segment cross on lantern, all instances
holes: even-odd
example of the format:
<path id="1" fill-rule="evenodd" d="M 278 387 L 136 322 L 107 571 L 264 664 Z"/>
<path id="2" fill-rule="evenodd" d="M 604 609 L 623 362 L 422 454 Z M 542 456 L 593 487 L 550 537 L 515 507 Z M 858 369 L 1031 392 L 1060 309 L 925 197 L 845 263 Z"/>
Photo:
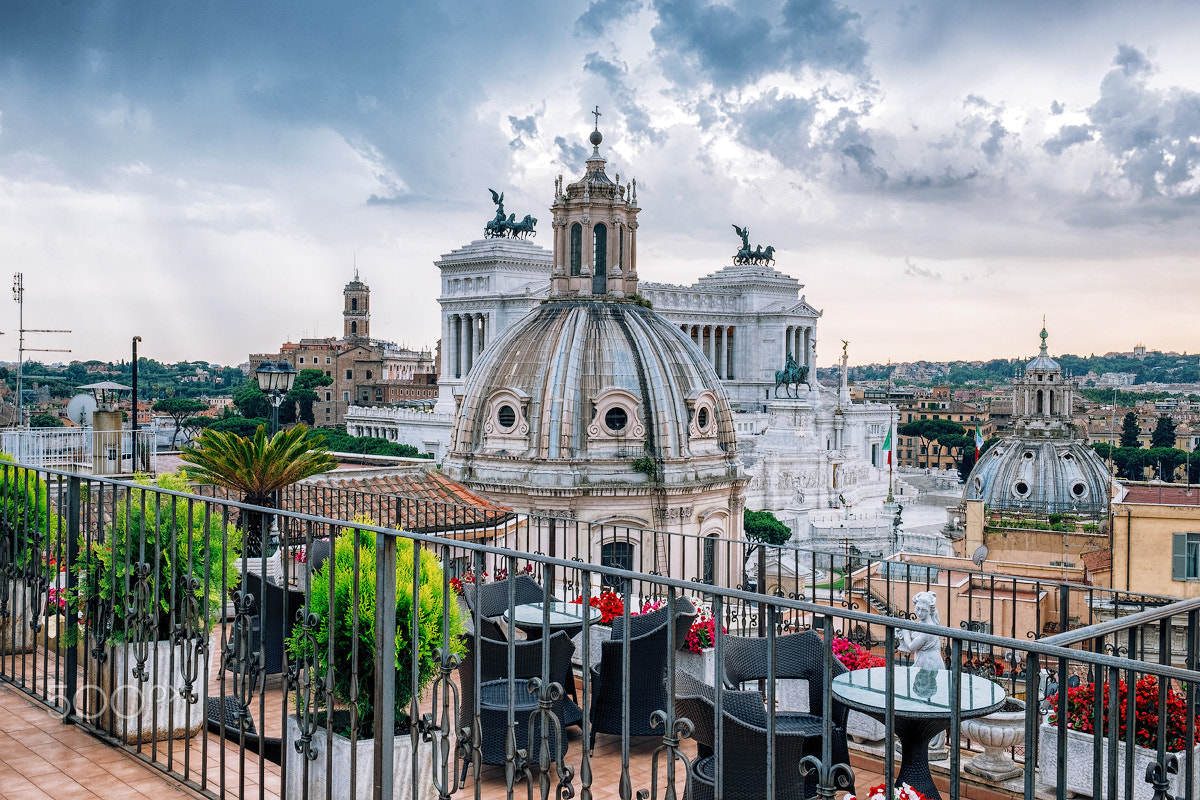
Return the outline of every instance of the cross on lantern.
<path id="1" fill-rule="evenodd" d="M 595 118 L 595 129 L 598 130 L 598 120 L 599 116 L 603 116 L 601 112 L 600 113 L 597 104 L 592 112 Z"/>

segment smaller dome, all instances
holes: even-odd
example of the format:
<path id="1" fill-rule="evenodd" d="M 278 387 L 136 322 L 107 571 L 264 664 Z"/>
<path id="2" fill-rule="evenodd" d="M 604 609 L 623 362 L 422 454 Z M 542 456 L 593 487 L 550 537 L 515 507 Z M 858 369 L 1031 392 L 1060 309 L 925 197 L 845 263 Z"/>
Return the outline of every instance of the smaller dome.
<path id="1" fill-rule="evenodd" d="M 1043 372 L 1054 371 L 1061 371 L 1061 367 L 1059 363 L 1048 355 L 1047 343 L 1048 335 L 1045 324 L 1039 335 L 1041 339 L 1040 350 L 1039 354 L 1026 365 L 1026 371 L 1039 371 Z"/>
<path id="2" fill-rule="evenodd" d="M 983 500 L 989 508 L 1044 513 L 1078 514 L 1082 516 L 1099 516 L 1107 513 L 1111 483 L 1107 467 L 1091 448 L 1076 440 L 1042 440 L 1014 437 L 1000 442 L 981 456 L 968 478 L 965 493 L 965 500 Z"/>

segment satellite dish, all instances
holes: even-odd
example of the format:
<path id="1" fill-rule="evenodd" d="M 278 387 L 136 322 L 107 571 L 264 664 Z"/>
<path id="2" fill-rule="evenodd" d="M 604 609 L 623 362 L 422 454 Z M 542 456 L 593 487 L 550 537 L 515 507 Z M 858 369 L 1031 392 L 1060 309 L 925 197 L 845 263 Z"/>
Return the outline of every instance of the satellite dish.
<path id="1" fill-rule="evenodd" d="M 87 426 L 92 424 L 92 416 L 98 405 L 94 396 L 89 393 L 82 393 L 75 395 L 67 404 L 67 415 L 70 420 L 80 426 Z"/>
<path id="2" fill-rule="evenodd" d="M 974 552 L 971 558 L 977 568 L 982 569 L 982 565 L 990 553 L 986 545 L 980 545 Z"/>

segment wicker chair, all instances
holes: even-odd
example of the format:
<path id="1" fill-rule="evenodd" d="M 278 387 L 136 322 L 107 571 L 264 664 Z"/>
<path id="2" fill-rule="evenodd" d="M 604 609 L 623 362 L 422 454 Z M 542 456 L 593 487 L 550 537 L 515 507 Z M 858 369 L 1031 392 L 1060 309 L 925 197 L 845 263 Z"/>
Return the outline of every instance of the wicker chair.
<path id="1" fill-rule="evenodd" d="M 464 583 L 463 596 L 476 618 L 483 617 L 499 617 L 508 611 L 508 593 L 509 581 L 515 583 L 515 605 L 541 602 L 545 599 L 543 587 L 526 574 L 519 574 L 511 578 L 490 584 L 484 584 L 477 587 L 472 583 Z"/>
<path id="2" fill-rule="evenodd" d="M 809 712 L 779 712 L 776 719 L 810 718 L 819 724 L 822 720 L 825 683 L 824 676 L 828 647 L 819 635 L 811 630 L 775 637 L 775 666 L 774 675 L 776 679 L 802 679 L 808 681 Z M 770 639 L 763 637 L 726 636 L 723 641 L 724 683 L 730 689 L 741 689 L 745 684 L 767 679 Z M 833 737 L 832 750 L 834 763 L 850 763 L 845 729 L 848 708 L 835 698 L 832 704 Z M 833 658 L 831 679 L 848 671 L 842 663 Z"/>
<path id="3" fill-rule="evenodd" d="M 515 656 L 514 685 L 517 696 L 513 698 L 518 708 L 516 715 L 518 748 L 527 748 L 530 697 L 527 693 L 528 679 L 542 676 L 543 644 L 549 647 L 549 678 L 565 687 L 575 679 L 571 671 L 571 657 L 575 647 L 565 632 L 558 632 L 544 640 L 514 641 Z M 480 637 L 467 637 L 468 650 L 458 669 L 460 691 L 457 723 L 460 740 L 470 740 L 474 726 L 475 682 L 475 663 L 480 665 L 480 685 L 488 687 L 484 694 L 496 694 L 496 683 L 506 683 L 508 676 L 508 642 Z M 507 686 L 503 685 L 503 701 L 481 697 L 480 730 L 482 763 L 498 765 L 506 762 L 507 708 Z M 582 723 L 583 715 L 579 705 L 564 695 L 554 703 L 552 710 L 564 728 Z M 566 753 L 568 745 L 565 729 L 559 740 L 562 755 Z M 464 760 L 460 783 L 464 780 L 470 761 Z M 538 732 L 533 743 L 536 749 Z"/>
<path id="4" fill-rule="evenodd" d="M 244 734 L 238 715 L 238 699 L 233 696 L 209 697 L 206 701 L 206 726 L 209 731 L 219 736 L 223 734 L 227 742 L 237 745 L 244 741 L 246 750 L 262 754 L 265 760 L 282 765 L 282 738 L 259 736 L 252 718 L 245 721 Z M 252 708 L 257 706 L 254 700 Z"/>
<path id="5" fill-rule="evenodd" d="M 669 651 L 683 646 L 696 614 L 696 608 L 687 597 L 677 597 L 674 606 L 675 620 L 674 641 L 668 638 L 668 610 L 666 606 L 648 614 L 631 617 L 629 629 L 630 662 L 635 671 L 626 685 L 623 670 L 623 649 L 625 645 L 624 618 L 613 619 L 612 640 L 602 643 L 600 662 L 592 667 L 590 747 L 594 749 L 596 733 L 622 734 L 622 705 L 625 694 L 629 697 L 629 733 L 633 736 L 662 735 L 662 730 L 651 728 L 650 718 L 654 711 L 667 709 L 666 683 Z"/>
<path id="6" fill-rule="evenodd" d="M 254 601 L 250 610 L 251 622 L 251 651 L 255 650 L 262 644 L 264 673 L 268 675 L 281 674 L 284 669 L 284 650 L 299 610 L 304 601 L 303 593 L 293 592 L 254 573 L 246 573 L 242 589 L 254 597 Z"/>
<path id="7" fill-rule="evenodd" d="M 721 762 L 723 766 L 723 797 L 729 800 L 760 800 L 767 792 L 767 713 L 758 691 L 725 690 L 722 695 L 723 714 Z M 815 796 L 816 776 L 801 777 L 800 762 L 808 754 L 820 755 L 821 720 L 778 714 L 775 723 L 774 749 L 775 769 L 775 797 L 779 800 L 805 800 Z M 716 743 L 715 690 L 687 673 L 676 673 L 676 716 L 691 721 L 694 727 L 693 739 L 711 753 Z M 712 800 L 715 796 L 717 755 L 698 756 L 692 763 L 689 774 L 691 800 Z"/>

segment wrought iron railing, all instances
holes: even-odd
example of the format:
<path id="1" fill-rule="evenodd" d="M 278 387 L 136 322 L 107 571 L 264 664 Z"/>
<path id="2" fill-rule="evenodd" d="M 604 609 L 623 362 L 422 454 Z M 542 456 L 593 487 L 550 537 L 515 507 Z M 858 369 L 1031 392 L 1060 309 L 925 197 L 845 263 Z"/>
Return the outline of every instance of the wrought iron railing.
<path id="1" fill-rule="evenodd" d="M 209 796 L 325 797 L 340 780 L 353 795 L 389 796 L 397 782 L 424 796 L 590 796 L 597 786 L 618 786 L 621 797 L 756 797 L 839 796 L 852 777 L 839 710 L 848 690 L 829 642 L 849 637 L 882 660 L 876 718 L 906 742 L 904 775 L 920 773 L 926 729 L 948 727 L 946 779 L 951 799 L 970 795 L 972 747 L 962 724 L 989 705 L 947 701 L 931 724 L 896 698 L 925 679 L 895 645 L 923 634 L 941 637 L 940 659 L 959 668 L 934 672 L 948 699 L 978 688 L 1025 699 L 1020 793 L 1090 791 L 1095 797 L 1196 797 L 1197 636 L 1200 601 L 1177 602 L 1034 578 L 995 575 L 951 564 L 847 563 L 842 555 L 783 551 L 796 573 L 815 576 L 793 592 L 745 579 L 745 543 L 643 531 L 359 493 L 324 495 L 330 514 L 265 509 L 177 490 L 0 463 L 0 677 L 62 715 Z M 240 552 L 238 520 L 248 513 L 279 516 L 282 550 L 252 558 Z M 697 667 L 678 645 L 691 630 L 691 605 L 713 615 L 714 646 Z M 790 647 L 823 641 L 808 683 L 811 717 L 799 717 L 791 677 L 802 661 Z M 722 678 L 747 674 L 743 652 L 761 646 L 758 710 Z M 528 578 L 503 582 L 498 619 L 474 618 L 456 584 L 479 606 L 498 571 Z M 576 626 L 547 603 L 595 597 L 610 626 L 581 612 Z M 945 626 L 910 619 L 910 601 L 926 590 L 938 597 Z M 540 619 L 520 621 L 518 585 L 531 586 L 545 608 Z M 1051 717 L 1118 734 L 1083 742 Z M 624 551 L 625 567 L 604 563 L 614 541 L 660 552 Z M 875 753 L 878 773 L 895 775 L 895 751 L 887 746 Z M 1029 623 L 1003 609 L 1023 603 L 1034 609 Z M 336 543 L 326 565 L 313 571 L 327 541 Z M 397 739 L 411 748 L 402 760 L 391 755 Z M 757 735 L 763 746 L 743 754 L 737 749 Z M 363 513 L 384 525 L 346 522 Z M 332 732 L 347 733 L 343 758 Z M 698 690 L 680 672 L 702 676 Z M 593 727 L 606 739 L 592 750 Z M 563 667 L 568 648 L 579 668 Z"/>

